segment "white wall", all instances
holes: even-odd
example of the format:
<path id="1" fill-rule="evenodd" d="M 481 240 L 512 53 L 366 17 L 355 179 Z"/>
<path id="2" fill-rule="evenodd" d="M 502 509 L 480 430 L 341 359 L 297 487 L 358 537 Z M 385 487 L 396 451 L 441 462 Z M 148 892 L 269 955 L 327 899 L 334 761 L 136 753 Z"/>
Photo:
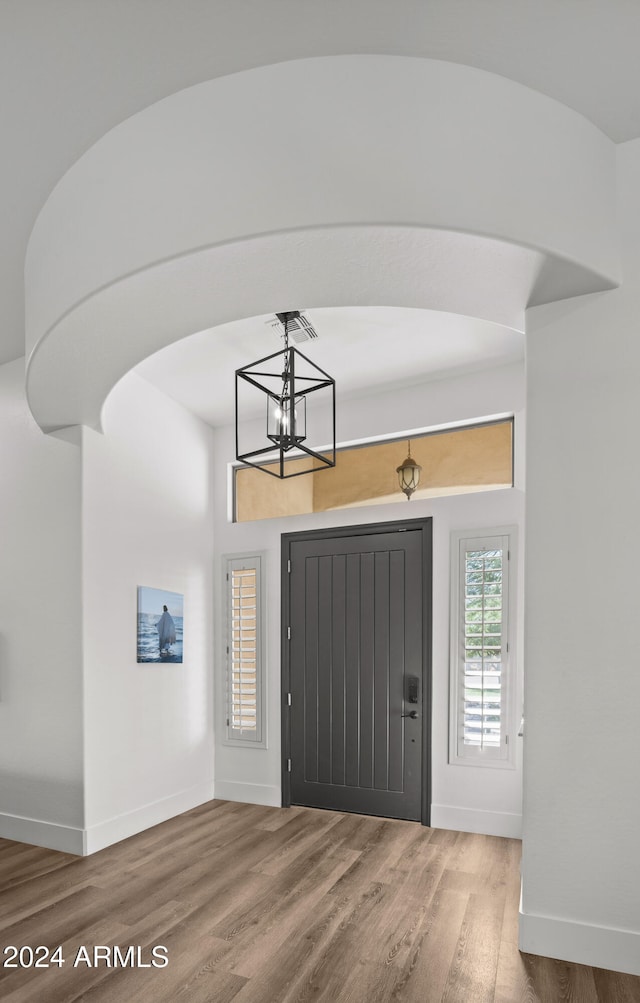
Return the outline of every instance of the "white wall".
<path id="1" fill-rule="evenodd" d="M 133 373 L 118 383 L 108 400 L 103 416 L 104 435 L 83 428 L 83 553 L 86 830 L 86 852 L 90 852 L 213 797 L 212 594 L 212 550 L 210 490 L 211 429 Z M 139 584 L 184 593 L 184 664 L 136 664 L 136 603 Z"/>
<path id="2" fill-rule="evenodd" d="M 43 435 L 31 416 L 24 395 L 24 359 L 0 367 L 0 465 L 3 472 L 0 496 L 0 806 L 0 836 L 81 852 L 83 813 L 82 754 L 82 693 L 80 568 L 81 454 L 78 430 L 70 430 L 64 438 Z"/>
<path id="3" fill-rule="evenodd" d="M 640 468 L 638 464 L 640 341 L 637 322 L 640 315 L 640 141 L 619 146 L 619 190 L 624 279 L 621 290 L 531 310 L 527 333 L 528 429 L 525 813 L 521 947 L 528 951 L 640 975 L 640 869 L 638 862 L 640 807 L 638 772 L 638 708 L 640 704 L 640 672 L 638 668 L 638 513 L 640 509 Z"/>
<path id="4" fill-rule="evenodd" d="M 216 430 L 214 492 L 216 584 L 220 583 L 222 553 L 261 550 L 267 551 L 267 715 L 268 749 L 234 749 L 222 744 L 224 732 L 222 683 L 224 667 L 221 593 L 216 591 L 216 619 L 218 640 L 215 651 L 216 692 L 218 711 L 216 719 L 216 796 L 279 805 L 281 801 L 280 772 L 280 534 L 330 526 L 358 524 L 411 517 L 432 516 L 434 533 L 433 674 L 433 825 L 506 835 L 519 835 L 521 820 L 521 759 L 519 750 L 517 770 L 507 770 L 448 765 L 449 637 L 449 572 L 450 530 L 475 529 L 507 524 L 523 525 L 522 463 L 524 378 L 522 365 L 514 365 L 463 377 L 433 382 L 394 393 L 338 401 L 338 441 L 344 441 L 502 413 L 516 412 L 518 466 L 515 489 L 409 503 L 401 495 L 397 504 L 328 512 L 293 518 L 234 524 L 227 522 L 226 481 L 219 475 L 223 466 L 233 459 L 233 429 L 227 428 Z M 522 588 L 518 600 L 522 610 Z"/>

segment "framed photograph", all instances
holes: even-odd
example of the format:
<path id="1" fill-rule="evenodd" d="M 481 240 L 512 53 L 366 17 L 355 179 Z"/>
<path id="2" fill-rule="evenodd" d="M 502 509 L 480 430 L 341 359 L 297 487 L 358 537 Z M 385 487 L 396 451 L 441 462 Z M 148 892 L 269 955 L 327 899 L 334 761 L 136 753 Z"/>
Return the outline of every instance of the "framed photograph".
<path id="1" fill-rule="evenodd" d="M 183 595 L 165 590 L 141 586 L 138 589 L 137 626 L 137 663 L 183 663 Z"/>

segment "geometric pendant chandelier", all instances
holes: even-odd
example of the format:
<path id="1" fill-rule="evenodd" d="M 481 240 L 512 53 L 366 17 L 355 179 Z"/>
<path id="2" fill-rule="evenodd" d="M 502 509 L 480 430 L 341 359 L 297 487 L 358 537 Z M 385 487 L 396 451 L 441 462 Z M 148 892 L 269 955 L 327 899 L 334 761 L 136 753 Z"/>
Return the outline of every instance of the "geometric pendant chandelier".
<path id="1" fill-rule="evenodd" d="M 298 476 L 335 465 L 335 380 L 295 347 L 289 345 L 290 323 L 300 317 L 299 310 L 275 314 L 284 328 L 284 348 L 237 370 L 235 374 L 235 409 L 236 459 L 281 479 Z M 262 419 L 254 420 L 261 413 Z"/>

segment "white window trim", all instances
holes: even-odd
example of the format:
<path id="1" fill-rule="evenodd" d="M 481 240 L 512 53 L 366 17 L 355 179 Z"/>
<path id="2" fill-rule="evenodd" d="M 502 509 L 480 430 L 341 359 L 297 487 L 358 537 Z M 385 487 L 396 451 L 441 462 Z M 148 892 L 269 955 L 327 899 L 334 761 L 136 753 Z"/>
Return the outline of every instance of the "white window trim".
<path id="1" fill-rule="evenodd" d="M 221 662 L 224 666 L 221 725 L 222 745 L 239 748 L 267 749 L 266 696 L 266 664 L 265 660 L 266 644 L 266 551 L 255 552 L 226 554 L 222 556 L 222 586 L 224 623 L 222 632 L 222 658 Z M 231 652 L 231 570 L 256 568 L 257 597 L 256 624 L 256 712 L 257 732 L 255 740 L 234 735 L 230 725 Z"/>
<path id="2" fill-rule="evenodd" d="M 454 765 L 499 769 L 516 769 L 516 716 L 517 656 L 516 644 L 517 634 L 516 624 L 517 604 L 516 600 L 518 533 L 518 527 L 513 525 L 451 532 L 450 590 L 450 713 L 449 736 L 449 764 Z M 507 628 L 503 646 L 502 689 L 503 723 L 501 748 L 484 750 L 468 747 L 460 753 L 459 735 L 461 684 L 460 619 L 462 614 L 460 573 L 462 548 L 472 541 L 477 544 L 484 544 L 497 538 L 505 538 L 508 552 L 507 591 Z"/>

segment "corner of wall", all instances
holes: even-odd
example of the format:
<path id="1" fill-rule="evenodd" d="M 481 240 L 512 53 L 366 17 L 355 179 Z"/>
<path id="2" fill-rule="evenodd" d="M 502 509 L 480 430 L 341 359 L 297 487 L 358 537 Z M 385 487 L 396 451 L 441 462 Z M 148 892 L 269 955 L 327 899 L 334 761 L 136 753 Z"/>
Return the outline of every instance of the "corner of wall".
<path id="1" fill-rule="evenodd" d="M 521 904 L 519 914 L 519 948 L 522 952 L 574 963 L 640 976 L 640 933 L 582 923 L 571 920 L 525 913 Z"/>

